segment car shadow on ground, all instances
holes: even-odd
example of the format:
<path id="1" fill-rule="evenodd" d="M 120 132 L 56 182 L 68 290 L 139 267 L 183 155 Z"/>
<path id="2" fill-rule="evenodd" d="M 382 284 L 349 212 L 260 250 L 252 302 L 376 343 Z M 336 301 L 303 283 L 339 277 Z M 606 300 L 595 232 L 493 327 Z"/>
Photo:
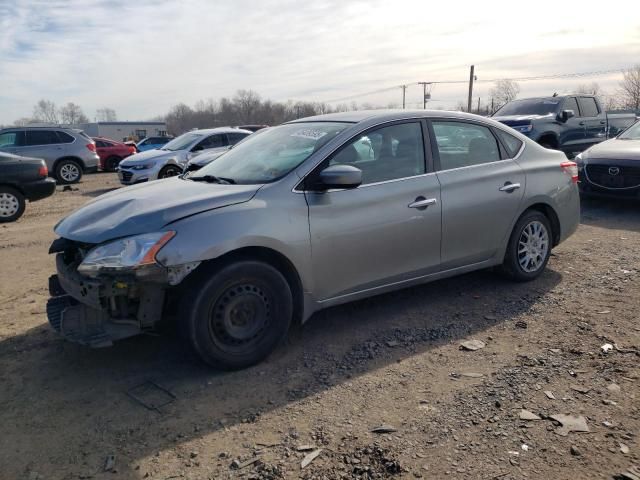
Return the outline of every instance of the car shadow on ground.
<path id="1" fill-rule="evenodd" d="M 292 334 L 286 344 L 260 365 L 238 372 L 215 372 L 198 361 L 175 335 L 136 338 L 120 342 L 111 348 L 91 350 L 61 340 L 46 324 L 0 342 L 0 380 L 4 386 L 0 402 L 0 424 L 3 430 L 5 459 L 11 458 L 13 465 L 7 475 L 24 476 L 29 472 L 32 458 L 40 458 L 53 471 L 60 469 L 82 476 L 101 467 L 108 452 L 118 455 L 119 472 L 123 477 L 139 475 L 133 470 L 136 462 L 155 453 L 291 404 L 345 383 L 359 376 L 417 355 L 428 355 L 435 347 L 467 338 L 487 339 L 483 331 L 497 324 L 505 324 L 530 311 L 540 299 L 561 282 L 561 274 L 553 270 L 553 257 L 549 269 L 532 283 L 512 283 L 489 271 L 481 271 L 412 288 L 321 311 Z M 147 409 L 127 395 L 131 389 L 150 380 L 175 395 L 175 400 L 156 411 Z M 434 353 L 433 363 L 443 361 Z"/>
<path id="2" fill-rule="evenodd" d="M 586 225 L 595 226 L 603 228 L 636 231 L 640 231 L 640 201 L 636 200 L 624 200 L 583 197 L 581 199 L 581 223 Z"/>

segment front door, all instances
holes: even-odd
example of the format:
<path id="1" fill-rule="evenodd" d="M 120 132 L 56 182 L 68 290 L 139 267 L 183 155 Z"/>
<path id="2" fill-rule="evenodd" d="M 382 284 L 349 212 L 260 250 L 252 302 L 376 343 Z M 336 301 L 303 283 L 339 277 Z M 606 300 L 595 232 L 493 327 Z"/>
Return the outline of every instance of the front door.
<path id="1" fill-rule="evenodd" d="M 576 97 L 567 97 L 564 101 L 560 111 L 568 110 L 572 110 L 575 116 L 568 119 L 560 129 L 559 142 L 562 151 L 571 155 L 584 150 L 584 146 L 586 141 L 585 126 L 585 122 L 581 115 Z"/>
<path id="2" fill-rule="evenodd" d="M 600 142 L 606 139 L 606 115 L 604 112 L 600 112 L 597 104 L 595 98 L 591 97 L 579 97 L 578 101 L 582 115 L 585 129 L 585 149 L 592 145 Z"/>
<path id="3" fill-rule="evenodd" d="M 427 173 L 422 122 L 415 121 L 377 128 L 359 135 L 357 139 L 349 142 L 321 164 L 311 175 L 315 174 L 330 165 L 343 164 L 353 165 L 363 171 L 363 184 L 355 189 L 305 192 L 309 208 L 309 221 L 311 234 L 314 293 L 321 300 L 339 297 L 436 272 L 439 268 L 441 220 L 440 186 L 435 173 Z"/>
<path id="4" fill-rule="evenodd" d="M 491 259 L 496 253 L 510 234 L 510 228 L 518 211 L 525 189 L 525 175 L 519 165 L 500 149 L 496 139 L 489 127 L 471 122 L 434 120 L 432 123 L 438 169 L 437 175 L 441 185 L 442 213 L 442 269 L 446 270 L 475 264 Z"/>

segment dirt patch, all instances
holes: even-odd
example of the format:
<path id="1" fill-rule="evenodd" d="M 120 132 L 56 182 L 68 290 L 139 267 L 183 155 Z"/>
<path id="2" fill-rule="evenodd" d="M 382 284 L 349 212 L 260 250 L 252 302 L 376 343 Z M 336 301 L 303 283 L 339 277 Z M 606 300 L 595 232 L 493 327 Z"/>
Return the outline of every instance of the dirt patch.
<path id="1" fill-rule="evenodd" d="M 640 212 L 635 205 L 588 201 L 583 207 L 583 223 L 575 235 L 555 250 L 546 273 L 532 284 L 512 284 L 489 272 L 478 272 L 319 312 L 264 364 L 240 372 L 224 373 L 208 370 L 172 335 L 125 340 L 108 349 L 91 350 L 62 341 L 46 324 L 47 277 L 54 271 L 53 258 L 47 254 L 57 220 L 98 194 L 119 186 L 114 174 L 86 175 L 76 191 L 58 192 L 51 198 L 28 205 L 23 219 L 0 229 L 0 478 L 60 479 L 169 478 L 270 478 L 450 478 L 473 479 L 567 478 L 593 479 L 612 478 L 640 463 L 640 357 L 637 352 L 640 345 Z M 176 396 L 156 410 L 145 408 L 127 393 L 149 381 Z M 560 434 L 561 425 L 551 417 L 562 414 L 583 417 L 590 432 Z M 479 339 L 485 346 L 475 351 L 460 350 L 460 343 Z M 315 449 L 323 450 L 302 470 L 301 461 Z M 371 432 L 379 425 L 394 427 L 387 433 Z M 606 342 L 613 346 L 605 353 L 601 348 Z"/>

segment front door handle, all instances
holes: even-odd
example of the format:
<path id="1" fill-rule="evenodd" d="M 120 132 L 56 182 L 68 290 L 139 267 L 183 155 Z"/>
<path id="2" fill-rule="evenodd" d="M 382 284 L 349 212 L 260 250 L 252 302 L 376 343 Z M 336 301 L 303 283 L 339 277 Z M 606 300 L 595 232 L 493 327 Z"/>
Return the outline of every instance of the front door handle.
<path id="1" fill-rule="evenodd" d="M 517 189 L 521 187 L 520 183 L 512 183 L 506 182 L 505 185 L 499 188 L 499 191 L 504 192 L 511 193 Z"/>
<path id="2" fill-rule="evenodd" d="M 585 122 L 579 122 L 580 127 L 581 126 L 584 126 L 585 124 Z"/>
<path id="3" fill-rule="evenodd" d="M 420 196 L 415 199 L 415 201 L 409 204 L 407 208 L 415 208 L 420 210 L 424 210 L 425 209 L 429 206 L 434 205 L 438 202 L 436 198 L 425 199 L 427 198 Z"/>

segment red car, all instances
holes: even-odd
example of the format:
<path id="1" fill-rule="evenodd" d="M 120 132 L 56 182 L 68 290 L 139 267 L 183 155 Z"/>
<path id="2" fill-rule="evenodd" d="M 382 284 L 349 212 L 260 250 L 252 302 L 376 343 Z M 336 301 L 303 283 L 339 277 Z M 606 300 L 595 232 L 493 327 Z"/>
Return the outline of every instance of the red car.
<path id="1" fill-rule="evenodd" d="M 134 147 L 108 139 L 95 137 L 93 139 L 96 145 L 96 151 L 99 156 L 99 162 L 98 169 L 104 171 L 115 171 L 116 168 L 121 160 L 137 152 Z"/>

